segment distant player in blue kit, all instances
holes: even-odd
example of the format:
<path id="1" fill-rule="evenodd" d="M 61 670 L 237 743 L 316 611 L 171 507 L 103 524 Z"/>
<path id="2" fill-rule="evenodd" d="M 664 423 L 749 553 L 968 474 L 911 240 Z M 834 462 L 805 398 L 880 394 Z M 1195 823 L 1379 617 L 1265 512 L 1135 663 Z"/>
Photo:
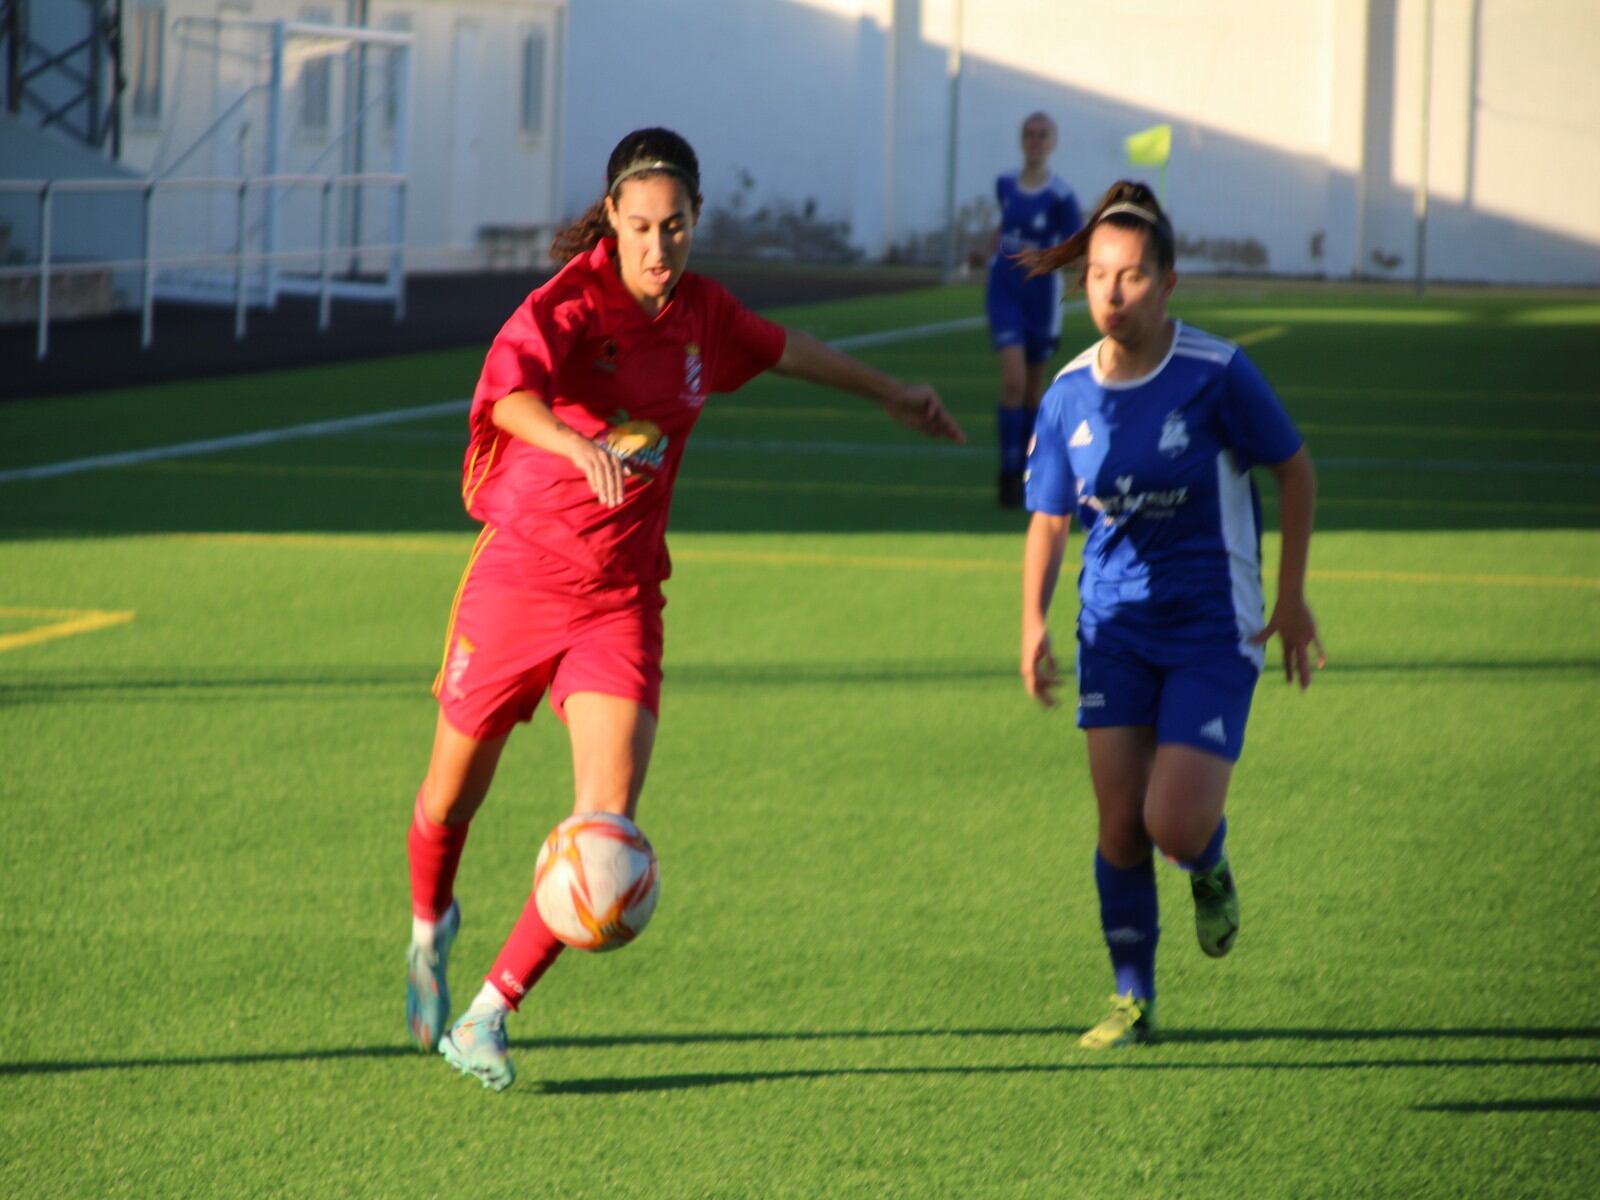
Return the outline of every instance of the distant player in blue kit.
<path id="1" fill-rule="evenodd" d="M 1159 931 L 1153 848 L 1189 873 L 1201 949 L 1214 958 L 1229 953 L 1239 928 L 1239 903 L 1225 848 L 1224 804 L 1269 637 L 1281 638 L 1285 677 L 1305 688 L 1326 659 L 1303 592 L 1315 502 L 1315 473 L 1303 441 L 1261 374 L 1237 346 L 1168 318 L 1167 304 L 1176 282 L 1173 229 L 1148 186 L 1123 180 L 1109 189 L 1083 230 L 1061 244 L 1024 258 L 1034 273 L 1079 267 L 1092 321 L 1104 336 L 1063 368 L 1042 400 L 1025 487 L 1031 518 L 1024 551 L 1021 671 L 1028 694 L 1051 707 L 1060 681 L 1045 621 L 1074 513 L 1084 529 L 1077 642 L 1078 724 L 1084 731 L 1099 820 L 1095 871 L 1103 929 L 1117 984 L 1111 1012 L 1080 1039 L 1083 1047 L 1102 1048 L 1146 1041 L 1155 1029 L 1155 957 Z M 1277 479 L 1282 544 L 1276 603 L 1264 621 L 1260 566 L 1260 504 L 1249 471 L 1267 468 Z"/>
<path id="2" fill-rule="evenodd" d="M 987 277 L 986 306 L 992 342 L 1000 359 L 1001 381 L 998 415 L 1000 447 L 999 499 L 1003 507 L 1022 506 L 1026 450 L 1046 377 L 1048 363 L 1060 339 L 1062 281 L 1058 272 L 1032 277 L 1017 256 L 1056 245 L 1077 232 L 1083 220 L 1074 192 L 1048 165 L 1057 140 L 1056 124 L 1047 114 L 1038 111 L 1025 119 L 1021 133 L 1023 168 L 1002 173 L 996 180 L 996 199 L 1001 210 Z"/>

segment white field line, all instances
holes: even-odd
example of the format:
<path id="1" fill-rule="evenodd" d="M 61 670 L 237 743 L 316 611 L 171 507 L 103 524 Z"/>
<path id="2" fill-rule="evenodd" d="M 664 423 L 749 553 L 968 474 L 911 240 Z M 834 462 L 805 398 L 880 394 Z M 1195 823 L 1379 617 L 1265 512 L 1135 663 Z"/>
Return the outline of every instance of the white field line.
<path id="1" fill-rule="evenodd" d="M 122 467 L 167 459 L 211 454 L 234 449 L 279 443 L 296 439 L 328 436 L 364 429 L 430 419 L 467 410 L 470 400 L 454 400 L 434 404 L 228 436 L 70 460 L 35 466 L 0 470 L 0 484 L 57 477 L 94 470 Z M 856 349 L 918 339 L 983 326 L 985 317 L 976 316 L 836 339 L 827 344 L 839 349 Z"/>
<path id="2" fill-rule="evenodd" d="M 49 478 L 94 470 L 128 466 L 166 459 L 211 454 L 233 449 L 275 443 L 302 438 L 326 436 L 374 427 L 424 419 L 464 411 L 469 401 L 456 400 L 417 407 L 316 422 L 283 428 L 175 444 L 0 471 L 0 483 Z"/>

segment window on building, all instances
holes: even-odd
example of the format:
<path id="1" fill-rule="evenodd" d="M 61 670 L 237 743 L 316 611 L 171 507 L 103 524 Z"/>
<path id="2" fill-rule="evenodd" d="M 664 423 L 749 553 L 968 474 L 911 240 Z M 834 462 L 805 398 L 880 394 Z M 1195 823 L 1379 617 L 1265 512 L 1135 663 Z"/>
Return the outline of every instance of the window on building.
<path id="1" fill-rule="evenodd" d="M 522 45 L 521 129 L 526 133 L 543 134 L 545 125 L 545 85 L 548 39 L 545 30 L 535 29 L 525 33 Z"/>
<path id="2" fill-rule="evenodd" d="M 139 122 L 156 122 L 161 115 L 163 52 L 165 13 L 164 5 L 157 3 L 138 3 L 131 8 L 126 28 L 129 39 L 127 61 L 131 67 L 129 87 L 133 117 Z"/>
<path id="3" fill-rule="evenodd" d="M 327 136 L 331 117 L 333 56 L 324 50 L 303 62 L 300 72 L 300 129 L 305 134 L 318 137 Z M 308 23 L 331 24 L 333 20 L 332 10 L 324 7 L 309 7 L 302 10 L 302 19 Z"/>

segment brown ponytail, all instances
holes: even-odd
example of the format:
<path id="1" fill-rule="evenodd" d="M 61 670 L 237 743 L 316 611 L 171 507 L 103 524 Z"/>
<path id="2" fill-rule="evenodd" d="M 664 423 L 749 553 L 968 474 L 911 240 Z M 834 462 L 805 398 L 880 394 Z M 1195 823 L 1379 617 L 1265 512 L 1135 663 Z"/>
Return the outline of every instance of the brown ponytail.
<path id="1" fill-rule="evenodd" d="M 688 188 L 697 212 L 701 203 L 698 160 L 690 144 L 674 131 L 658 127 L 636 130 L 626 135 L 613 150 L 607 163 L 606 194 L 614 203 L 619 199 L 622 185 L 626 180 L 666 174 L 676 177 Z M 550 253 L 553 260 L 564 263 L 591 250 L 604 238 L 614 233 L 605 212 L 603 197 L 575 221 L 558 232 L 551 243 Z"/>
<path id="2" fill-rule="evenodd" d="M 1070 267 L 1077 267 L 1079 286 L 1084 283 L 1084 264 L 1093 230 L 1101 223 L 1145 231 L 1153 246 L 1158 267 L 1163 271 L 1170 270 L 1175 263 L 1175 239 L 1171 223 L 1152 190 L 1144 183 L 1121 179 L 1108 189 L 1085 224 L 1072 236 L 1055 246 L 1041 250 L 1024 252 L 1014 257 L 1029 269 L 1029 277 L 1047 274 Z"/>
<path id="3" fill-rule="evenodd" d="M 612 232 L 602 199 L 596 202 L 575 221 L 557 232 L 552 241 L 549 252 L 553 261 L 564 263 L 586 253 Z"/>

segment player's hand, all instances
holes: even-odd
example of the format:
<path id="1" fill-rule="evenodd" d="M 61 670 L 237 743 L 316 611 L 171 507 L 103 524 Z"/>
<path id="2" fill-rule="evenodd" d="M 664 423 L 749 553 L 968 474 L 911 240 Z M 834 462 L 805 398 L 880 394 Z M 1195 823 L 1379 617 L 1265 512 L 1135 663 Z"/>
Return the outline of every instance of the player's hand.
<path id="1" fill-rule="evenodd" d="M 885 409 L 893 420 L 908 428 L 935 438 L 944 438 L 960 444 L 966 443 L 966 434 L 944 407 L 936 391 L 929 385 L 904 385 L 897 396 L 885 404 Z"/>
<path id="2" fill-rule="evenodd" d="M 1280 597 L 1266 626 L 1249 640 L 1253 645 L 1265 645 L 1275 633 L 1281 640 L 1286 682 L 1293 682 L 1297 677 L 1302 691 L 1310 686 L 1313 670 L 1312 647 L 1315 651 L 1314 665 L 1317 670 L 1326 666 L 1327 657 L 1317 632 L 1314 616 L 1303 599 L 1287 599 Z"/>
<path id="3" fill-rule="evenodd" d="M 1041 627 L 1035 630 L 1024 629 L 1021 659 L 1021 673 L 1026 692 L 1045 708 L 1054 708 L 1058 702 L 1054 692 L 1061 684 L 1060 672 L 1054 657 L 1048 630 Z"/>
<path id="4" fill-rule="evenodd" d="M 614 508 L 623 503 L 626 469 L 619 460 L 602 447 L 574 432 L 567 457 L 583 474 L 599 502 L 605 507 Z"/>

